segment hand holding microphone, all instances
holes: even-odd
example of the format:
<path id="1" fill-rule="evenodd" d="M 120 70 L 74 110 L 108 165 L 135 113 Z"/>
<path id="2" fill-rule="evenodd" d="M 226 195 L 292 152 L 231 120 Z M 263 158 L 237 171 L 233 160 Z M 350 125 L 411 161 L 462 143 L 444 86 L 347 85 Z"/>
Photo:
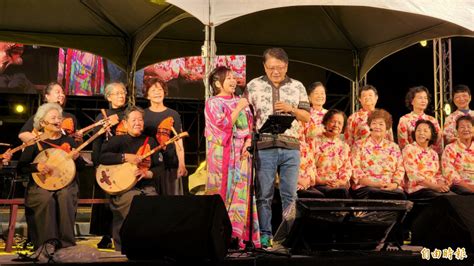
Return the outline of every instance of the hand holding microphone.
<path id="1" fill-rule="evenodd" d="M 242 110 L 249 106 L 249 103 L 247 99 L 242 97 L 239 101 L 236 108 L 239 110 Z"/>

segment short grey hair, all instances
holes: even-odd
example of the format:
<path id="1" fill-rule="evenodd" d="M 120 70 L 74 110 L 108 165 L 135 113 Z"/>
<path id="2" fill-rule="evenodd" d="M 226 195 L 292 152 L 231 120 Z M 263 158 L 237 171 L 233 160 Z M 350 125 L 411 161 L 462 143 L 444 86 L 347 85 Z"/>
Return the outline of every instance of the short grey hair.
<path id="1" fill-rule="evenodd" d="M 59 113 L 62 114 L 63 110 L 61 106 L 59 104 L 55 103 L 44 103 L 46 104 L 42 104 L 38 109 L 34 117 L 33 127 L 37 130 L 41 130 L 42 128 L 42 126 L 40 124 L 41 120 L 42 122 L 44 118 L 49 111 L 55 109 L 56 111 L 57 109 Z"/>
<path id="2" fill-rule="evenodd" d="M 124 90 L 125 94 L 127 94 L 127 90 L 124 84 L 125 83 L 119 82 L 113 82 L 108 84 L 107 84 L 104 91 L 104 96 L 107 101 L 108 99 L 108 98 L 112 92 L 114 87 L 119 86 Z"/>

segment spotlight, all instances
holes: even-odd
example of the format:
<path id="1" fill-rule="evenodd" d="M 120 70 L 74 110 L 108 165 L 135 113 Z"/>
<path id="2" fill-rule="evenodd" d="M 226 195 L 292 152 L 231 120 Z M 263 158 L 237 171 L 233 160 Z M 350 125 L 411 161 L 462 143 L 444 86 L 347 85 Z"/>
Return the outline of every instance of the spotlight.
<path id="1" fill-rule="evenodd" d="M 22 104 L 16 104 L 14 108 L 15 113 L 20 114 L 24 113 L 25 111 L 25 106 Z"/>
<path id="2" fill-rule="evenodd" d="M 448 103 L 446 103 L 444 107 L 444 111 L 446 115 L 450 115 L 452 110 L 451 109 L 451 105 Z"/>
<path id="3" fill-rule="evenodd" d="M 427 40 L 423 40 L 419 42 L 422 47 L 426 47 L 428 43 Z"/>

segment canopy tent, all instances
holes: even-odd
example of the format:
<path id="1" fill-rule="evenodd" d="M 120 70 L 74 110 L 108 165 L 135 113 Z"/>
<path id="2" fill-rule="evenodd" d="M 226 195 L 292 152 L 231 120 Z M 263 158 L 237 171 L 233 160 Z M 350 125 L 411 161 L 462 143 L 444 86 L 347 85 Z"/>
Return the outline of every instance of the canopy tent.
<path id="1" fill-rule="evenodd" d="M 474 24 L 474 1 L 444 1 L 410 0 L 406 1 L 378 0 L 262 0 L 258 1 L 246 0 L 237 1 L 227 0 L 198 0 L 194 1 L 178 0 L 166 0 L 183 9 L 197 18 L 204 24 L 216 27 L 215 39 L 220 54 L 232 53 L 261 55 L 262 49 L 269 46 L 277 46 L 285 48 L 289 53 L 292 60 L 312 63 L 337 73 L 353 81 L 359 80 L 363 76 L 378 62 L 389 55 L 421 40 L 454 36 L 473 36 Z"/>
<path id="2" fill-rule="evenodd" d="M 219 54 L 240 54 L 260 56 L 264 49 L 271 46 L 278 46 L 286 49 L 292 60 L 306 62 L 328 69 L 356 82 L 383 58 L 420 40 L 453 36 L 474 36 L 474 2 L 457 0 L 408 0 L 404 1 L 376 0 L 261 0 L 257 1 L 247 0 L 168 0 L 168 4 L 161 0 L 41 0 L 2 0 L 0 4 L 0 40 L 59 47 L 68 47 L 91 52 L 108 58 L 127 71 L 128 79 L 133 80 L 133 71 L 160 60 L 200 54 L 205 38 L 203 28 L 215 29 L 215 38 Z M 206 44 L 212 39 L 206 38 Z"/>

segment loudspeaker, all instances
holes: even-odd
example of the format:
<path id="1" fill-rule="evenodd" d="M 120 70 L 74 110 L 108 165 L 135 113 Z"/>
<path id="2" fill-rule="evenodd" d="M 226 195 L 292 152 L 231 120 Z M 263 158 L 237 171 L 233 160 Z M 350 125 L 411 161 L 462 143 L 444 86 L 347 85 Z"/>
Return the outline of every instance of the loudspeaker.
<path id="1" fill-rule="evenodd" d="M 471 204 L 474 202 L 474 196 L 468 196 L 454 195 L 452 196 L 440 196 L 433 200 L 431 204 L 424 209 L 414 220 L 412 226 L 412 244 L 432 248 L 444 249 L 450 247 L 455 250 L 457 247 L 461 248 L 465 247 L 468 250 L 472 251 L 474 246 L 474 209 Z"/>
<path id="2" fill-rule="evenodd" d="M 207 260 L 216 261 L 221 260 L 226 256 L 230 243 L 232 228 L 224 203 L 219 195 L 210 196 L 137 196 L 133 199 L 129 213 L 123 224 L 120 234 L 122 243 L 122 252 L 130 259 L 138 260 L 164 258 L 170 258 L 176 260 L 185 260 L 202 261 Z"/>
<path id="3" fill-rule="evenodd" d="M 387 237 L 396 224 L 401 222 L 405 216 L 407 211 L 411 209 L 412 203 L 408 201 L 398 200 L 364 200 L 342 199 L 317 199 L 303 198 L 296 201 L 295 219 L 291 226 L 291 218 L 286 217 L 281 227 L 288 232 L 286 237 L 278 236 L 283 239 L 283 245 L 292 249 L 293 253 L 335 249 L 339 250 L 360 249 L 364 249 L 369 250 L 374 249 L 380 244 L 385 243 Z M 277 238 L 277 233 L 274 240 Z"/>

